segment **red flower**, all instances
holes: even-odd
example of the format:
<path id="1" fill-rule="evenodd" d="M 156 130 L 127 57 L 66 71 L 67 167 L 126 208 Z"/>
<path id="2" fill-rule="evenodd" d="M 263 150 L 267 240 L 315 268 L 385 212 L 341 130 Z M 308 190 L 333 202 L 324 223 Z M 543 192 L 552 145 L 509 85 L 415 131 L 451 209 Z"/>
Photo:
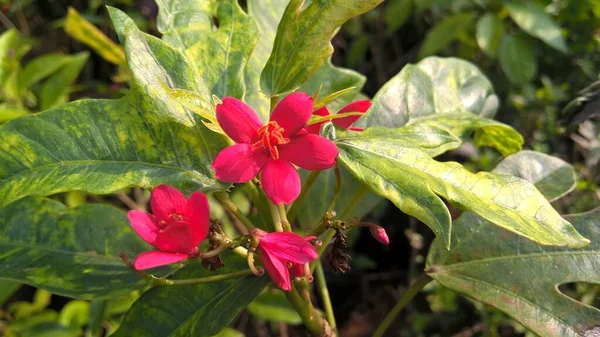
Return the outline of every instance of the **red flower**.
<path id="1" fill-rule="evenodd" d="M 369 226 L 369 229 L 371 234 L 376 240 L 385 245 L 389 245 L 389 238 L 386 231 L 383 227 L 373 224 Z"/>
<path id="2" fill-rule="evenodd" d="M 141 211 L 133 210 L 128 212 L 128 217 L 133 228 L 141 238 L 159 250 L 141 253 L 134 260 L 133 267 L 138 270 L 142 270 L 178 262 L 197 255 L 199 251 L 197 246 L 204 240 L 208 233 L 210 221 L 209 214 L 209 208 L 206 196 L 200 192 L 193 193 L 188 201 L 179 190 L 167 185 L 160 185 L 152 191 L 150 202 L 154 215 Z"/>
<path id="3" fill-rule="evenodd" d="M 364 114 L 371 106 L 371 102 L 368 100 L 361 100 L 350 103 L 337 112 L 337 115 L 356 112 Z M 364 129 L 360 128 L 352 127 L 351 125 L 363 116 L 357 115 L 347 117 L 332 119 L 333 123 L 339 127 L 355 131 L 361 131 Z M 311 134 L 320 134 L 320 128 L 326 121 L 314 124 L 313 124 L 306 127 L 306 130 Z M 313 112 L 313 115 L 322 116 L 326 116 L 331 115 L 327 107 L 323 107 Z"/>
<path id="4" fill-rule="evenodd" d="M 268 123 L 263 125 L 256 113 L 248 106 L 235 98 L 225 97 L 215 110 L 218 122 L 227 135 L 237 143 L 222 150 L 217 156 L 212 164 L 216 177 L 220 180 L 233 183 L 241 183 L 251 180 L 261 172 L 261 183 L 266 194 L 275 204 L 288 204 L 294 201 L 299 194 L 301 187 L 300 178 L 293 164 L 308 170 L 322 170 L 332 167 L 338 154 L 337 148 L 331 141 L 318 135 L 308 134 L 304 129 L 312 114 L 313 100 L 307 93 L 296 92 L 285 97 L 275 108 Z"/>
<path id="5" fill-rule="evenodd" d="M 254 228 L 251 233 L 259 240 L 259 249 L 264 267 L 275 284 L 285 291 L 291 290 L 291 277 L 299 277 L 303 275 L 303 264 L 310 263 L 318 257 L 317 250 L 308 242 L 316 237 L 311 237 L 305 238 L 292 232 L 276 232 L 270 233 Z"/>

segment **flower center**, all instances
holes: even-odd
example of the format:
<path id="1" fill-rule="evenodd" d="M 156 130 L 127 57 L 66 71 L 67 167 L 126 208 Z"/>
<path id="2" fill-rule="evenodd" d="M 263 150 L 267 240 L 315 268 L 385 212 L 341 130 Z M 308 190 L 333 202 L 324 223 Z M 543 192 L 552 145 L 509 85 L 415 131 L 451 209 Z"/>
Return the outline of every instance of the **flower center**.
<path id="1" fill-rule="evenodd" d="M 259 149 L 261 148 L 268 152 L 271 158 L 275 160 L 279 159 L 279 152 L 277 146 L 289 143 L 291 139 L 283 137 L 284 128 L 280 126 L 276 121 L 271 121 L 257 130 L 259 140 L 253 144 L 253 149 Z"/>
<path id="2" fill-rule="evenodd" d="M 179 214 L 173 213 L 171 214 L 170 214 L 167 220 L 163 220 L 158 223 L 158 225 L 162 231 L 166 229 L 170 226 L 177 223 L 185 223 L 189 222 L 187 218 Z"/>

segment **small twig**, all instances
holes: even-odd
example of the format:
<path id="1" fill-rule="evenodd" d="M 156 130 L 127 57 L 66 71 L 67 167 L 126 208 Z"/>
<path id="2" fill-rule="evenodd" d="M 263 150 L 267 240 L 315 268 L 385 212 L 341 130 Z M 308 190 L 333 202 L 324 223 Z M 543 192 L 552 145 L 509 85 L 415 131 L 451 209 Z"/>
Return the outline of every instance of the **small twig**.
<path id="1" fill-rule="evenodd" d="M 251 229 L 254 227 L 251 221 L 247 218 L 245 214 L 243 214 L 236 204 L 232 201 L 227 193 L 223 192 L 215 192 L 213 195 L 219 200 L 224 207 L 230 211 L 245 225 L 247 229 Z"/>
<path id="2" fill-rule="evenodd" d="M 117 192 L 115 194 L 119 200 L 123 202 L 126 206 L 132 210 L 145 210 L 145 207 L 140 207 L 140 205 L 138 204 L 125 193 L 123 192 Z"/>
<path id="3" fill-rule="evenodd" d="M 15 26 L 5 14 L 1 11 L 0 12 L 0 22 L 8 29 L 15 28 Z"/>

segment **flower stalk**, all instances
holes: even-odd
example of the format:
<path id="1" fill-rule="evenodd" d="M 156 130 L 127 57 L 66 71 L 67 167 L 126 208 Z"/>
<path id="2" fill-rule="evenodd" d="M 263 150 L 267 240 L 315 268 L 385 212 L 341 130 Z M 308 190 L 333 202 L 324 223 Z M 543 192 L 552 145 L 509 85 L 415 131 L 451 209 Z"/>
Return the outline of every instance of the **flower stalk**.
<path id="1" fill-rule="evenodd" d="M 300 193 L 298 197 L 287 212 L 287 215 L 290 223 L 294 223 L 299 210 L 306 196 L 314 184 L 317 180 L 319 176 L 322 171 L 318 170 L 316 171 L 312 171 L 303 185 Z"/>
<path id="2" fill-rule="evenodd" d="M 326 317 L 329 324 L 333 330 L 337 335 L 337 327 L 334 313 L 333 308 L 328 289 L 325 277 L 323 268 L 321 262 L 317 259 L 316 268 L 317 286 L 318 286 L 325 311 Z"/>
<path id="3" fill-rule="evenodd" d="M 225 274 L 216 275 L 207 277 L 191 279 L 174 280 L 170 279 L 165 279 L 159 278 L 152 276 L 151 281 L 151 285 L 156 286 L 173 286 L 194 285 L 208 283 L 217 282 L 250 275 L 254 274 L 252 270 L 249 269 L 236 272 Z"/>
<path id="4" fill-rule="evenodd" d="M 213 194 L 228 210 L 232 212 L 241 223 L 249 230 L 254 228 L 253 224 L 239 208 L 231 199 L 227 193 L 220 191 Z"/>

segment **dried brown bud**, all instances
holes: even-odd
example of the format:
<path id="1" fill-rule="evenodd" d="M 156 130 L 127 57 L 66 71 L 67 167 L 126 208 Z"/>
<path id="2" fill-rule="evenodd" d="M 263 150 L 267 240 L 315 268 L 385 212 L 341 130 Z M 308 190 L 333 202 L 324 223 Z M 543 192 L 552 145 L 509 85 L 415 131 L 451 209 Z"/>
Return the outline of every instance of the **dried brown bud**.
<path id="1" fill-rule="evenodd" d="M 219 247 L 220 243 L 213 238 L 218 237 L 224 234 L 223 230 L 221 226 L 217 220 L 212 219 L 209 231 L 209 251 L 213 250 Z M 206 269 L 212 271 L 218 270 L 224 266 L 224 263 L 219 254 L 213 257 L 207 258 L 202 259 L 202 266 Z"/>
<path id="2" fill-rule="evenodd" d="M 340 272 L 344 273 L 351 269 L 349 264 L 349 260 L 351 259 L 350 255 L 345 252 L 346 246 L 346 235 L 341 230 L 337 230 L 334 237 L 335 241 L 334 240 L 333 246 L 328 258 L 328 262 L 330 269 L 336 272 Z"/>

